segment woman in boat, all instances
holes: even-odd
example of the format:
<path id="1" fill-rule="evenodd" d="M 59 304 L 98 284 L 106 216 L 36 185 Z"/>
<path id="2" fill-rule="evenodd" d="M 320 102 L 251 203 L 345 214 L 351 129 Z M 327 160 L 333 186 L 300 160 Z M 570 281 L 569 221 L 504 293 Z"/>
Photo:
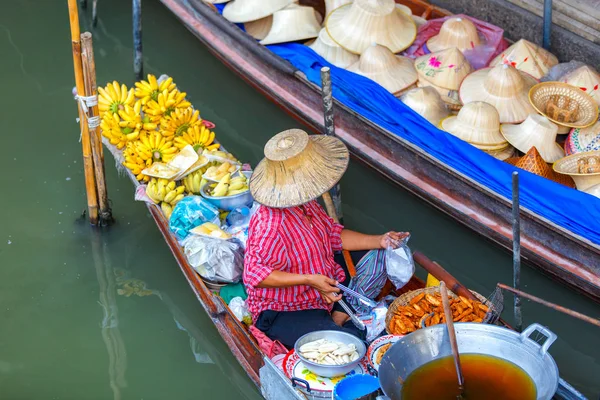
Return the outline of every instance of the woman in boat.
<path id="1" fill-rule="evenodd" d="M 252 315 L 255 326 L 273 340 L 277 340 L 290 349 L 303 334 L 319 330 L 341 330 L 363 339 L 366 332 L 357 329 L 337 302 L 342 298 L 336 284 L 349 282 L 350 278 L 341 251 L 346 250 L 354 252 L 398 246 L 407 233 L 389 232 L 382 235 L 367 235 L 346 229 L 329 217 L 316 200 L 334 186 L 346 170 L 349 160 L 348 150 L 338 138 L 322 135 L 309 135 L 294 128 L 274 136 L 265 146 L 265 157 L 256 168 L 250 181 L 250 189 L 254 198 L 261 205 L 250 221 L 245 259 L 244 280 L 248 293 L 247 305 Z"/>

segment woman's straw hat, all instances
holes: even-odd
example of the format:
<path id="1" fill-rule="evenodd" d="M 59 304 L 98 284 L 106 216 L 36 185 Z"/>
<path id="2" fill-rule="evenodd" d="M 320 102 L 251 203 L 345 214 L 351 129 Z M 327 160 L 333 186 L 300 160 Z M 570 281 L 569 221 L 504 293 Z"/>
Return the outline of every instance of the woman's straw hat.
<path id="1" fill-rule="evenodd" d="M 520 157 L 510 158 L 504 161 L 526 171 L 527 171 L 570 187 L 575 187 L 573 180 L 568 176 L 559 174 L 553 171 L 540 155 L 536 147 L 534 145 L 524 156 Z"/>
<path id="2" fill-rule="evenodd" d="M 475 101 L 484 101 L 494 106 L 498 110 L 501 123 L 519 123 L 525 120 L 527 116 L 535 111 L 528 98 L 529 89 L 538 82 L 530 75 L 515 69 L 514 67 L 505 64 L 503 65 L 498 65 L 492 68 L 487 68 L 476 71 L 467 76 L 463 81 L 459 90 L 460 98 L 463 104 Z"/>
<path id="3" fill-rule="evenodd" d="M 597 71 L 590 67 L 591 66 L 584 65 L 562 76 L 560 80 L 568 84 L 579 88 L 594 99 L 599 106 L 600 104 L 600 96 L 599 92 L 600 82 L 600 75 L 598 75 Z"/>
<path id="4" fill-rule="evenodd" d="M 600 151 L 593 151 L 589 152 L 584 152 L 565 157 L 559 160 L 553 164 L 554 171 L 558 173 L 571 176 L 575 182 L 577 189 L 581 191 L 590 191 L 595 186 L 600 184 L 600 172 L 594 172 L 586 173 L 586 169 L 583 165 L 588 164 L 592 161 L 597 165 L 600 160 Z M 592 169 L 593 171 L 598 169 Z"/>
<path id="5" fill-rule="evenodd" d="M 387 47 L 394 53 L 398 53 L 410 46 L 416 38 L 417 28 L 411 17 L 395 6 L 394 0 L 354 0 L 354 2 L 340 7 L 334 10 L 327 16 L 325 24 L 327 31 L 333 40 L 352 53 L 362 54 L 373 42 Z"/>
<path id="6" fill-rule="evenodd" d="M 441 128 L 464 141 L 483 149 L 490 150 L 499 150 L 507 147 L 507 142 L 500 132 L 500 124 L 498 112 L 494 107 L 487 103 L 483 102 L 474 102 L 466 104 L 462 107 L 457 116 L 451 116 L 441 121 Z"/>
<path id="7" fill-rule="evenodd" d="M 265 38 L 270 31 L 272 27 L 273 23 L 273 14 L 255 21 L 251 21 L 244 24 L 244 27 L 247 33 L 256 39 L 261 40 Z M 282 10 L 303 7 L 296 3 L 293 3 L 286 7 Z M 315 15 L 320 25 L 323 20 L 322 16 L 319 12 L 315 10 Z"/>
<path id="8" fill-rule="evenodd" d="M 553 122 L 560 125 L 583 128 L 594 124 L 598 119 L 598 104 L 594 101 L 592 97 L 581 90 L 568 84 L 559 82 L 543 82 L 532 87 L 529 93 L 529 99 L 534 108 Z"/>
<path id="9" fill-rule="evenodd" d="M 480 39 L 476 27 L 469 19 L 458 17 L 453 17 L 446 20 L 443 24 L 438 34 L 430 38 L 427 42 L 427 47 L 429 51 L 436 52 L 450 48 L 457 47 L 462 53 L 466 50 L 472 49 L 480 45 Z"/>
<path id="10" fill-rule="evenodd" d="M 550 68 L 558 64 L 558 59 L 550 52 L 535 44 L 524 39 L 521 39 L 513 44 L 490 62 L 489 66 L 493 67 L 500 64 L 507 64 L 512 66 L 519 70 L 528 73 L 538 80 L 547 74 Z"/>
<path id="11" fill-rule="evenodd" d="M 271 29 L 265 38 L 259 42 L 264 45 L 297 41 L 304 40 L 317 37 L 321 28 L 316 16 L 315 11 L 312 7 L 298 6 L 284 9 L 277 11 L 273 14 L 273 21 Z"/>
<path id="12" fill-rule="evenodd" d="M 474 70 L 464 56 L 457 48 L 453 47 L 448 49 L 422 56 L 416 59 L 414 63 L 416 69 L 420 80 L 424 80 L 438 87 L 451 90 L 458 90 L 462 82 L 467 75 Z"/>
<path id="13" fill-rule="evenodd" d="M 600 150 L 600 121 L 593 125 L 585 128 L 576 128 L 572 129 L 564 144 L 565 153 L 569 155 L 582 152 Z"/>
<path id="14" fill-rule="evenodd" d="M 485 151 L 486 153 L 495 158 L 499 160 L 504 161 L 510 158 L 515 156 L 516 151 L 513 146 L 509 145 L 508 144 L 505 148 L 498 150 L 493 150 Z"/>
<path id="15" fill-rule="evenodd" d="M 359 60 L 359 56 L 349 52 L 333 41 L 325 28 L 322 28 L 317 38 L 309 47 L 326 60 L 337 67 L 346 68 Z"/>
<path id="16" fill-rule="evenodd" d="M 237 23 L 244 23 L 264 18 L 285 7 L 293 3 L 295 0 L 235 0 L 228 3 L 223 10 L 223 17 L 232 22 Z"/>
<path id="17" fill-rule="evenodd" d="M 340 179 L 347 168 L 349 161 L 349 152 L 345 145 L 338 139 L 332 136 L 320 135 L 309 135 L 304 131 L 297 129 L 290 129 L 276 135 L 267 142 L 264 149 L 265 158 L 256 166 L 249 183 L 250 191 L 254 199 L 259 203 L 269 207 L 284 208 L 300 205 L 315 199 L 333 187 Z"/>
<path id="18" fill-rule="evenodd" d="M 538 114 L 532 113 L 527 117 L 525 121 L 519 124 L 502 124 L 500 128 L 502 133 L 507 141 L 521 152 L 526 153 L 533 147 L 536 147 L 541 156 L 546 162 L 551 163 L 556 161 L 564 156 L 564 151 L 560 145 L 556 142 L 556 138 L 558 127 L 545 117 Z"/>
<path id="19" fill-rule="evenodd" d="M 435 126 L 438 126 L 441 120 L 445 118 L 449 115 L 449 111 L 438 92 L 434 88 L 428 87 L 422 88 L 415 88 L 403 94 L 400 98 L 402 102 L 427 120 Z"/>
<path id="20" fill-rule="evenodd" d="M 376 82 L 393 94 L 397 93 L 405 89 L 414 84 L 417 80 L 417 73 L 414 67 L 411 59 L 393 54 L 388 48 L 374 43 L 373 45 L 366 49 L 360 57 L 359 61 L 347 68 L 347 70 L 369 78 Z"/>

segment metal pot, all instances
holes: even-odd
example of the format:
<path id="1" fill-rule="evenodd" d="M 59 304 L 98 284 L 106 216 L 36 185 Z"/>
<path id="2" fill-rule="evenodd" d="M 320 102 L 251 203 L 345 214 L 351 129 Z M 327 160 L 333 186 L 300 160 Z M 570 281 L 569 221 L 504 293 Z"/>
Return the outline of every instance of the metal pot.
<path id="1" fill-rule="evenodd" d="M 505 328 L 493 325 L 474 323 L 456 323 L 455 328 L 459 352 L 467 354 L 482 354 L 498 357 L 513 363 L 523 369 L 532 379 L 536 387 L 538 400 L 550 400 L 557 390 L 559 378 L 558 369 L 554 360 L 547 351 L 551 344 L 556 340 L 557 336 L 546 328 L 538 324 L 533 324 L 526 328 L 521 334 Z M 446 325 L 436 325 L 418 330 L 397 341 L 385 354 L 379 367 L 379 379 L 383 392 L 392 400 L 400 400 L 402 384 L 414 370 L 431 361 L 452 355 Z M 541 332 L 547 339 L 541 346 L 528 337 L 535 331 Z"/>

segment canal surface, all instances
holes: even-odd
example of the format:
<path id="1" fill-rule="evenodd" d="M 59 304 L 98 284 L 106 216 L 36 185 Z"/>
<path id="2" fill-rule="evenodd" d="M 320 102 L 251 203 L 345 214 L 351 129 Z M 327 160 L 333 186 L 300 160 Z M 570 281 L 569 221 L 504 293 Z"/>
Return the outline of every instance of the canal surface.
<path id="1" fill-rule="evenodd" d="M 61 0 L 37 1 L 18 0 L 0 5 L 0 78 L 2 82 L 0 167 L 3 189 L 0 204 L 3 219 L 0 234 L 0 399 L 257 399 L 261 397 L 237 363 L 198 303 L 144 206 L 133 200 L 132 186 L 125 177 L 120 177 L 109 155 L 106 162 L 108 189 L 117 224 L 99 234 L 80 216 L 86 205 L 76 109 L 71 93 L 73 74 L 66 2 Z M 214 58 L 197 41 L 157 0 L 144 1 L 144 51 L 146 71 L 156 74 L 169 73 L 205 118 L 217 123 L 217 137 L 241 159 L 255 164 L 260 158 L 265 141 L 275 133 L 299 125 L 252 90 Z M 511 284 L 511 256 L 398 188 L 354 160 L 342 182 L 345 222 L 349 228 L 375 233 L 392 229 L 412 231 L 411 245 L 442 264 L 469 287 L 488 296 L 498 281 Z M 600 393 L 600 347 L 596 345 L 600 330 L 526 301 L 523 309 L 525 325 L 536 321 L 549 327 L 560 339 L 550 348 L 564 378 L 595 400 Z M 127 83 L 132 82 L 131 13 L 129 1 L 99 0 L 99 27 L 93 32 L 99 85 L 114 79 Z M 598 318 L 599 306 L 559 285 L 525 265 L 521 279 L 526 291 Z M 146 286 L 142 296 L 127 296 L 127 284 Z M 512 298 L 505 298 L 507 320 L 511 320 Z M 89 24 L 89 12 L 81 15 L 83 32 Z"/>

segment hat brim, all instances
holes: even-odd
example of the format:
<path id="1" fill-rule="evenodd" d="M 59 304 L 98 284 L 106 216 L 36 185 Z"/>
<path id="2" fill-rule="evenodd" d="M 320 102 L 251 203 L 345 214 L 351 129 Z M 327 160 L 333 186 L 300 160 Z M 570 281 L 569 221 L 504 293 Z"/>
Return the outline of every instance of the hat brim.
<path id="1" fill-rule="evenodd" d="M 481 140 L 474 141 L 470 139 L 477 136 L 481 136 L 481 129 L 463 124 L 456 116 L 451 116 L 442 120 L 440 126 L 441 124 L 442 129 L 461 139 L 473 145 L 480 146 L 484 148 L 492 150 L 505 148 L 507 144 L 502 138 L 500 131 L 498 130 L 491 131 L 486 134 L 490 137 L 488 142 Z"/>
<path id="2" fill-rule="evenodd" d="M 520 124 L 501 124 L 500 131 L 504 137 L 510 144 L 523 153 L 527 153 L 531 148 L 535 146 L 542 157 L 547 163 L 552 163 L 564 157 L 565 155 L 563 148 L 558 143 L 554 142 L 548 143 L 544 146 L 542 146 L 538 143 L 532 143 L 518 139 L 526 138 L 525 139 L 532 137 L 527 132 L 523 132 Z"/>
<path id="3" fill-rule="evenodd" d="M 237 0 L 227 3 L 222 13 L 223 17 L 231 22 L 238 23 L 244 23 L 264 18 L 285 7 L 293 3 L 295 0 Z"/>

